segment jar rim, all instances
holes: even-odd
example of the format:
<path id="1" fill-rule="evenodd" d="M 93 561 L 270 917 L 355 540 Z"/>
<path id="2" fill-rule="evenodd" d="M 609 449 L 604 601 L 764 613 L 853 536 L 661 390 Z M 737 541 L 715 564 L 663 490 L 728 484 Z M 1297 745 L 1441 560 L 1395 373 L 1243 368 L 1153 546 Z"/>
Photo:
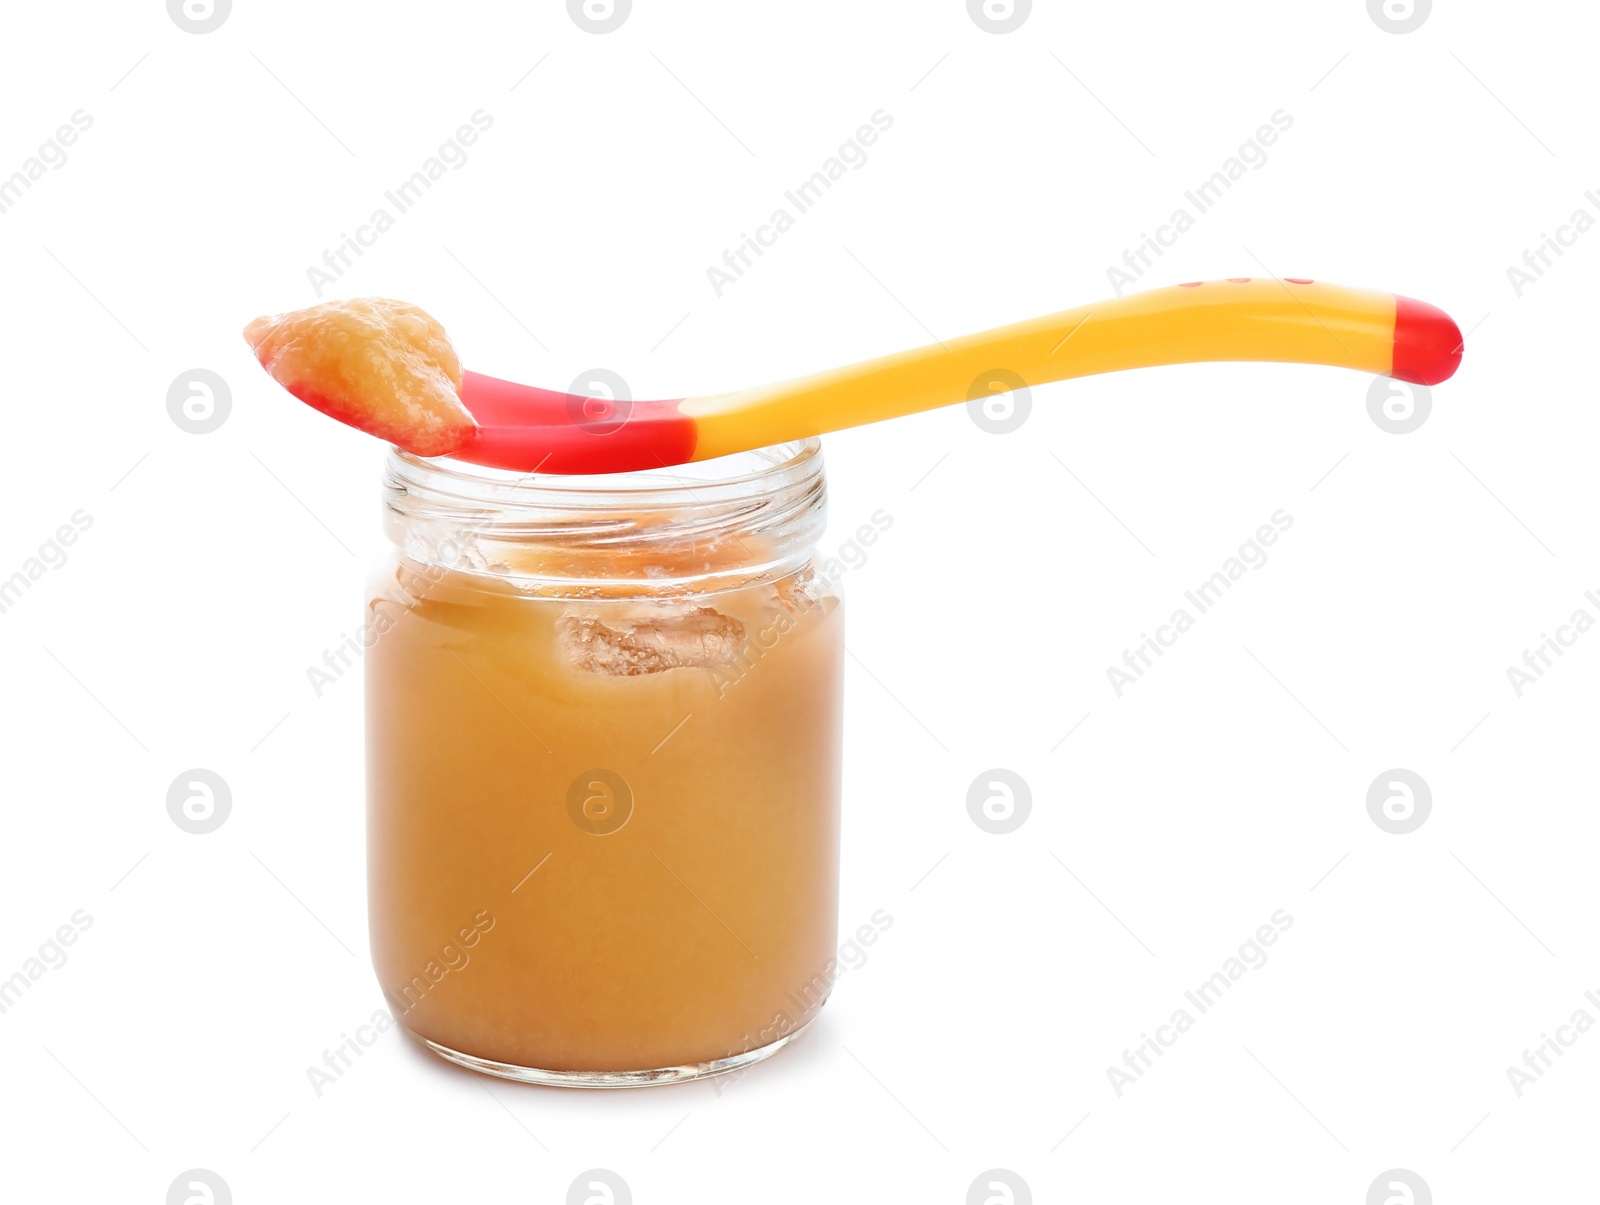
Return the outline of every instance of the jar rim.
<path id="1" fill-rule="evenodd" d="M 581 475 L 523 473 L 486 467 L 448 458 L 424 458 L 390 445 L 385 465 L 386 484 L 403 488 L 410 494 L 448 506 L 453 502 L 472 507 L 495 502 L 501 506 L 572 507 L 585 510 L 630 509 L 656 504 L 674 508 L 703 499 L 708 490 L 725 502 L 740 497 L 755 498 L 822 473 L 821 441 L 813 437 L 702 461 L 621 473 Z"/>
<path id="2" fill-rule="evenodd" d="M 443 459 L 424 458 L 390 447 L 384 470 L 385 527 L 394 542 L 411 560 L 505 578 L 598 582 L 645 577 L 679 584 L 789 571 L 809 558 L 826 525 L 826 489 L 820 440 L 810 438 L 689 464 L 607 475 L 522 474 Z M 531 560 L 507 553 L 517 548 L 538 549 L 537 570 L 513 567 Z M 707 558 L 700 569 L 688 569 L 683 549 Z"/>

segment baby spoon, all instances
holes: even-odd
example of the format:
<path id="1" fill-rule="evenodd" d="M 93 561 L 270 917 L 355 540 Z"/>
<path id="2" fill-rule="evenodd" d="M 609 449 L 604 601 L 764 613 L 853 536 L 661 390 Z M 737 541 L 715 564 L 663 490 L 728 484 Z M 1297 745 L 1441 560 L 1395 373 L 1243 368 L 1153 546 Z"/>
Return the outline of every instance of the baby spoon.
<path id="1" fill-rule="evenodd" d="M 1307 280 L 1232 278 L 1150 290 L 776 384 L 713 395 L 655 402 L 586 397 L 532 387 L 468 371 L 460 374 L 459 399 L 466 411 L 442 450 L 436 441 L 412 450 L 524 473 L 591 474 L 658 468 L 727 455 L 988 396 L 994 377 L 1030 385 L 1144 366 L 1209 361 L 1276 361 L 1331 365 L 1430 386 L 1453 375 L 1464 344 L 1456 323 L 1440 309 L 1408 298 Z M 332 408 L 275 372 L 291 391 L 334 416 L 407 446 L 403 428 L 363 421 L 350 405 Z"/>

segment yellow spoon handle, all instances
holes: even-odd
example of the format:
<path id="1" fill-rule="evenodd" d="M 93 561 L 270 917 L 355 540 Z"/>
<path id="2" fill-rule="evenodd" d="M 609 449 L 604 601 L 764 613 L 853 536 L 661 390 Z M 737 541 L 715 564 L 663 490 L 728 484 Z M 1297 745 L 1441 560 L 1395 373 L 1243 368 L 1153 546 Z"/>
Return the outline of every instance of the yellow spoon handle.
<path id="1" fill-rule="evenodd" d="M 1243 278 L 1154 289 L 772 385 L 683 401 L 678 409 L 695 420 L 697 435 L 693 459 L 700 460 L 971 400 L 1003 389 L 997 382 L 1030 385 L 1143 366 L 1208 361 L 1283 361 L 1337 366 L 1429 384 L 1449 377 L 1461 355 L 1461 336 L 1455 324 L 1437 308 L 1394 295 L 1309 281 Z"/>

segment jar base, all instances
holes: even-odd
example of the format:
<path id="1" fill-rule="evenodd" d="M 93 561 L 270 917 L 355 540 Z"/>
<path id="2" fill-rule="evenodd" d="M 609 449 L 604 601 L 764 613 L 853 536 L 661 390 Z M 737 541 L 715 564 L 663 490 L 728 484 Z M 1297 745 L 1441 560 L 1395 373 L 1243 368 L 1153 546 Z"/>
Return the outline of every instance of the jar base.
<path id="1" fill-rule="evenodd" d="M 485 1059 L 458 1051 L 416 1034 L 417 1039 L 435 1054 L 446 1060 L 469 1070 L 513 1081 L 544 1086 L 584 1088 L 628 1088 L 688 1082 L 734 1072 L 766 1060 L 802 1035 L 810 1025 L 809 1020 L 805 1025 L 767 1045 L 736 1055 L 704 1062 L 637 1071 L 566 1071 L 527 1067 Z"/>

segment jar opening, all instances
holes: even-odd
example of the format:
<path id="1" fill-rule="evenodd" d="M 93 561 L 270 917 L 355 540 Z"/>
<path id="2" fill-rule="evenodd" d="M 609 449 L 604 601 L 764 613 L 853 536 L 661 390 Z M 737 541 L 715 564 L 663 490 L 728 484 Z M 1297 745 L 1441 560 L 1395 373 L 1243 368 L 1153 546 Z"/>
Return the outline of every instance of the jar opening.
<path id="1" fill-rule="evenodd" d="M 384 465 L 385 529 L 404 554 L 419 563 L 531 582 L 592 583 L 638 580 L 708 589 L 785 571 L 805 561 L 826 524 L 826 494 L 820 441 L 808 439 L 695 463 L 629 473 L 586 476 L 522 474 L 442 459 L 425 459 L 392 447 Z"/>

